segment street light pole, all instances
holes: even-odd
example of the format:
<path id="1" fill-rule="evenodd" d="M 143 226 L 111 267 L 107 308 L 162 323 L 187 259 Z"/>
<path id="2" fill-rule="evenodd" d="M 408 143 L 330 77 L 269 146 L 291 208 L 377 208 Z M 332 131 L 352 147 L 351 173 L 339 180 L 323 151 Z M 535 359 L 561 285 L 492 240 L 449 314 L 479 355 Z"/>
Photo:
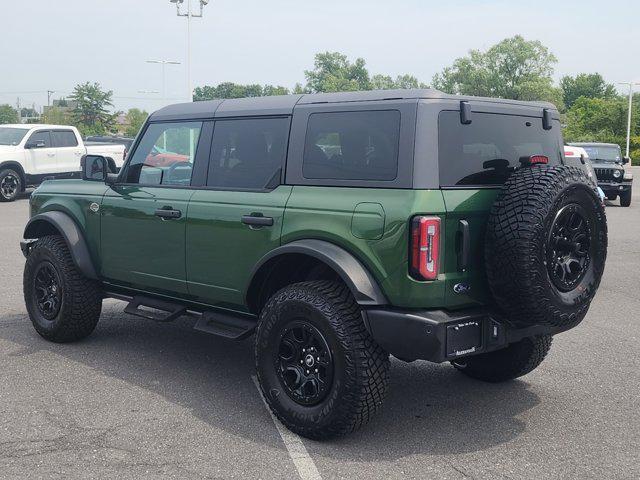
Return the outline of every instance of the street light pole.
<path id="1" fill-rule="evenodd" d="M 166 82 L 165 69 L 167 64 L 174 65 L 179 65 L 180 62 L 168 60 L 147 60 L 146 63 L 161 64 L 162 68 L 162 100 L 164 104 L 166 100 Z"/>
<path id="2" fill-rule="evenodd" d="M 640 85 L 640 83 L 630 82 L 619 82 L 619 84 L 624 85 L 629 85 L 628 114 L 627 130 L 626 145 L 626 157 L 630 157 L 630 144 L 631 126 L 632 114 L 633 92 L 633 85 Z"/>
<path id="3" fill-rule="evenodd" d="M 191 6 L 192 0 L 187 0 L 186 13 L 181 13 L 180 5 L 184 3 L 184 0 L 170 0 L 170 3 L 176 3 L 177 16 L 187 18 L 187 63 L 186 67 L 187 71 L 187 85 L 189 101 L 193 101 L 193 90 L 191 76 L 191 18 L 199 18 L 203 17 L 203 9 L 209 2 L 209 0 L 199 0 L 199 13 L 193 13 Z"/>

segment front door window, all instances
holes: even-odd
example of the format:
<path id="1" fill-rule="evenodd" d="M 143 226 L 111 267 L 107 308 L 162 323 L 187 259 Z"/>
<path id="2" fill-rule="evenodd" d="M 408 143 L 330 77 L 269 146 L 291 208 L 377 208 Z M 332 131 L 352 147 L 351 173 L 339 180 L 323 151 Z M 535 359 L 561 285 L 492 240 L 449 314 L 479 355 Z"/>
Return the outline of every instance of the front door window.
<path id="1" fill-rule="evenodd" d="M 130 184 L 153 185 L 173 185 L 190 186 L 197 145 L 202 127 L 202 122 L 181 122 L 179 123 L 159 123 L 149 125 L 135 152 L 126 170 L 124 182 Z"/>

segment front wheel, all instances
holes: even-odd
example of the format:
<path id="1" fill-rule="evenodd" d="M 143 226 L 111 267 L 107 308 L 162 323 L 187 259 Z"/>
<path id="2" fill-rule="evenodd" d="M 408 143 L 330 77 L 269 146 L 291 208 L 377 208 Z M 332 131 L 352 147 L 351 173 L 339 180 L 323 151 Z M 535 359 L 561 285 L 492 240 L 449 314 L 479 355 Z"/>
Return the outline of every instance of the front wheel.
<path id="1" fill-rule="evenodd" d="M 39 239 L 31 249 L 26 261 L 23 280 L 24 295 L 27 311 L 35 329 L 41 336 L 50 341 L 61 343 L 79 340 L 91 334 L 99 320 L 102 304 L 102 293 L 98 282 L 85 278 L 75 266 L 65 241 L 59 236 L 49 236 Z"/>
<path id="2" fill-rule="evenodd" d="M 365 328 L 360 309 L 345 284 L 323 281 L 315 281 L 291 285 L 281 290 L 272 297 L 262 311 L 256 336 L 255 353 L 257 373 L 263 395 L 276 417 L 291 430 L 307 438 L 322 439 L 347 434 L 366 424 L 382 404 L 386 393 L 390 365 L 388 353 L 375 343 Z"/>
<path id="3" fill-rule="evenodd" d="M 5 202 L 9 202 L 14 201 L 23 189 L 21 177 L 18 172 L 12 169 L 5 169 L 0 172 L 0 201 Z"/>
<path id="4" fill-rule="evenodd" d="M 620 205 L 623 207 L 629 207 L 631 203 L 632 191 L 630 187 L 628 190 L 620 194 Z"/>
<path id="5" fill-rule="evenodd" d="M 553 337 L 546 335 L 533 336 L 512 344 L 501 350 L 455 360 L 451 362 L 457 370 L 470 377 L 487 382 L 498 383 L 514 379 L 530 373 L 541 364 L 549 351 Z"/>

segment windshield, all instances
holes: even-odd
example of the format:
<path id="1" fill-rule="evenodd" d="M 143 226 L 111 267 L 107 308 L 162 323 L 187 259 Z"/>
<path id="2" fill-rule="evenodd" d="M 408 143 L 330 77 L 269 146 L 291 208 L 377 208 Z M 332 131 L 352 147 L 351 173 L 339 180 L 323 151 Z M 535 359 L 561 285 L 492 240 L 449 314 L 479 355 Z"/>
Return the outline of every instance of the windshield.
<path id="1" fill-rule="evenodd" d="M 597 160 L 607 162 L 620 162 L 621 158 L 621 149 L 617 146 L 584 146 L 583 148 L 586 150 L 588 155 L 591 160 Z"/>
<path id="2" fill-rule="evenodd" d="M 0 145 L 10 145 L 14 146 L 19 144 L 24 137 L 28 131 L 28 129 L 18 128 L 0 127 Z"/>

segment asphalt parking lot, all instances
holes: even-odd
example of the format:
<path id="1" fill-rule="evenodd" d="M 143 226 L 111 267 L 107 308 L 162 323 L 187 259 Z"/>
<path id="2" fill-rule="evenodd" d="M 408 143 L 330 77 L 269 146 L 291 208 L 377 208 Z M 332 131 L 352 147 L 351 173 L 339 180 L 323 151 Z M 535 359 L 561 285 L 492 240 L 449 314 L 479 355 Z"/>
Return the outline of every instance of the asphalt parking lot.
<path id="1" fill-rule="evenodd" d="M 28 212 L 27 196 L 14 203 L 0 205 L 0 257 L 3 265 L 0 288 L 0 478 L 225 478 L 295 479 L 301 476 L 253 383 L 252 338 L 239 344 L 196 332 L 188 318 L 169 325 L 154 323 L 123 314 L 124 303 L 106 301 L 100 323 L 91 338 L 75 344 L 59 345 L 46 342 L 31 327 L 22 299 L 22 272 L 24 261 L 18 245 Z M 636 190 L 631 208 L 620 208 L 617 201 L 607 207 L 610 245 L 605 277 L 587 318 L 580 327 L 557 337 L 547 360 L 535 371 L 521 380 L 499 385 L 485 384 L 462 376 L 448 365 L 392 362 L 390 393 L 382 414 L 355 435 L 325 443 L 304 440 L 309 478 L 330 478 L 539 479 L 636 479 L 640 478 L 640 215 L 640 187 Z M 635 178 L 640 179 L 640 168 L 634 167 Z"/>

